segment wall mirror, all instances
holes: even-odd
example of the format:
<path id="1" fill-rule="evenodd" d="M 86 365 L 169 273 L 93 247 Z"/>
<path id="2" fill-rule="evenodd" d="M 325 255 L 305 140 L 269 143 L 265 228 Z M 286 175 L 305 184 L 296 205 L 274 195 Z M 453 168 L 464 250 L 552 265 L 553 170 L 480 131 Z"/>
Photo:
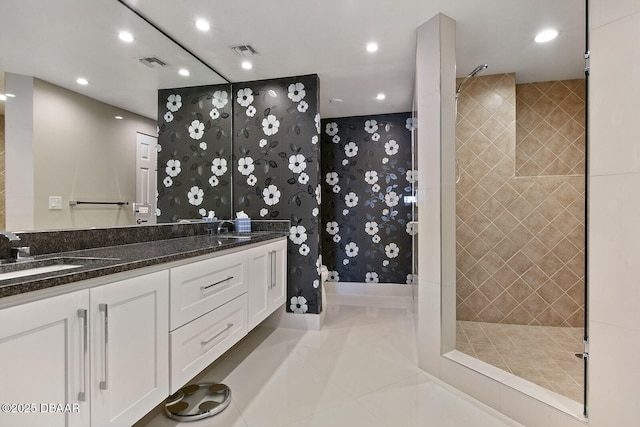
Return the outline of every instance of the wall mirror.
<path id="1" fill-rule="evenodd" d="M 226 83 L 224 79 L 119 2 L 111 0 L 84 2 L 80 0 L 64 0 L 53 2 L 28 0 L 19 2 L 3 2 L 0 6 L 0 25 L 3 29 L 0 35 L 0 84 L 0 93 L 15 92 L 0 105 L 0 115 L 11 109 L 10 103 L 20 101 L 19 85 L 5 91 L 3 86 L 12 84 L 10 75 L 35 77 L 36 96 L 43 97 L 41 90 L 45 89 L 46 96 L 56 98 L 51 111 L 43 111 L 34 103 L 34 120 L 44 116 L 47 123 L 33 123 L 34 136 L 32 160 L 29 164 L 34 181 L 32 199 L 34 214 L 33 227 L 7 226 L 12 229 L 51 229 L 133 224 L 132 206 L 68 206 L 73 199 L 135 202 L 134 175 L 137 132 L 155 136 L 159 89 Z M 80 103 L 90 99 L 105 103 L 95 108 L 97 114 L 105 117 L 74 115 Z M 59 135 L 57 139 L 48 143 L 48 151 L 39 149 L 41 134 Z M 4 126 L 6 135 L 25 124 L 14 122 L 9 112 Z M 62 209 L 57 211 L 49 209 L 49 196 L 61 197 Z M 133 36 L 133 42 L 123 41 L 118 37 L 124 30 Z M 9 174 L 5 188 L 18 185 L 18 195 L 23 182 L 12 182 Z M 83 130 L 72 134 L 58 133 L 62 128 Z M 7 201 L 13 207 L 23 202 L 19 198 Z M 9 152 L 8 167 L 17 160 Z M 78 85 L 77 78 L 85 78 L 89 84 Z M 181 70 L 188 70 L 189 76 L 180 75 Z M 101 218 L 92 223 L 95 215 Z"/>

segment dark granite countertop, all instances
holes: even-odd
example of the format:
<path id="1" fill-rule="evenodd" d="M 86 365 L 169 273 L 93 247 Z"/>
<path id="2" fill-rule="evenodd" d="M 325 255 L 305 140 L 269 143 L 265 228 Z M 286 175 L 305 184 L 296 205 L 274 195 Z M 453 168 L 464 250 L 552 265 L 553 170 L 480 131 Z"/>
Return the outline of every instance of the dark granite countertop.
<path id="1" fill-rule="evenodd" d="M 283 237 L 289 233 L 277 231 L 259 231 L 246 234 L 202 235 L 175 238 L 73 251 L 47 254 L 34 257 L 35 260 L 50 260 L 55 257 L 63 264 L 81 264 L 81 266 L 64 270 L 8 279 L 0 280 L 0 298 L 16 295 L 85 280 L 159 264 L 177 261 Z"/>

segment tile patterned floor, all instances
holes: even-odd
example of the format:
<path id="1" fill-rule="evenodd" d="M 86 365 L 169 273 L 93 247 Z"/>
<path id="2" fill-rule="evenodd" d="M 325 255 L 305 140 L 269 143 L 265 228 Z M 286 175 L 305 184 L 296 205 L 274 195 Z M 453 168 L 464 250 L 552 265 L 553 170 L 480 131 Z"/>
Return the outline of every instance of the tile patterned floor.
<path id="1" fill-rule="evenodd" d="M 541 386 L 579 402 L 583 401 L 584 368 L 582 359 L 577 358 L 574 354 L 583 352 L 583 328 L 512 325 L 476 322 L 457 321 L 457 330 L 456 349 Z"/>
<path id="2" fill-rule="evenodd" d="M 394 427 L 442 426 L 447 427 L 504 427 L 521 425 L 448 387 L 418 368 L 413 310 L 401 305 L 394 308 L 370 305 L 372 297 L 367 297 L 368 306 L 355 305 L 359 298 L 345 298 L 341 303 L 331 300 L 327 311 L 325 323 L 321 331 L 257 328 L 207 370 L 196 380 L 223 382 L 232 388 L 232 402 L 226 410 L 213 418 L 182 424 L 152 412 L 135 426 L 147 426 L 299 427 L 340 427 L 345 426 Z"/>

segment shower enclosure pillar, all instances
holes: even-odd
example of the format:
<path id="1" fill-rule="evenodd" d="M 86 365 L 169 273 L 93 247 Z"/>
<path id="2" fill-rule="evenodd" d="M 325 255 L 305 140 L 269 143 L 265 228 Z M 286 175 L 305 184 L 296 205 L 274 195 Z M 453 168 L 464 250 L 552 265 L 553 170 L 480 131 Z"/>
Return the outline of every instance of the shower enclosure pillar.
<path id="1" fill-rule="evenodd" d="M 455 123 L 455 21 L 440 13 L 417 29 L 417 43 L 415 95 L 418 123 L 418 208 L 420 213 L 418 237 L 419 270 L 418 301 L 418 346 L 420 367 L 440 378 L 441 354 L 455 349 Z"/>

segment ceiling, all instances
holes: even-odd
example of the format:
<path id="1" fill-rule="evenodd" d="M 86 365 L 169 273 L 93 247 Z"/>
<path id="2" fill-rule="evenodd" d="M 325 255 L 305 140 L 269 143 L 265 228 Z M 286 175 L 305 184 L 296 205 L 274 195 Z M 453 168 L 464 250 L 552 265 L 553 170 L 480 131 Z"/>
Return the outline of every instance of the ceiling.
<path id="1" fill-rule="evenodd" d="M 323 118 L 410 111 L 413 92 L 416 28 L 440 12 L 457 21 L 457 76 L 464 76 L 479 64 L 490 64 L 485 74 L 515 72 L 518 82 L 541 81 L 582 77 L 584 68 L 585 0 L 322 0 L 221 1 L 217 0 L 125 0 L 128 4 L 204 61 L 205 66 L 143 21 L 116 0 L 21 0 L 0 2 L 0 71 L 31 75 L 150 118 L 157 116 L 157 89 L 212 84 L 223 82 L 207 65 L 232 82 L 238 82 L 317 73 L 321 83 L 320 110 Z M 251 59 L 254 68 L 246 70 L 240 66 L 241 60 L 229 47 L 248 43 L 260 53 Z M 546 44 L 535 44 L 532 37 L 545 27 L 556 27 L 560 33 L 557 39 Z M 137 59 L 154 55 L 169 65 L 161 69 L 151 69 L 141 64 Z M 135 42 L 124 45 L 116 36 L 124 28 L 133 33 Z M 193 26 L 197 18 L 208 19 L 211 30 L 203 33 Z M 371 55 L 364 48 L 369 41 L 378 42 L 379 50 Z M 78 86 L 74 80 L 81 75 L 89 79 L 89 86 Z M 192 74 L 186 78 L 176 74 L 179 67 L 187 67 Z M 379 92 L 387 96 L 382 102 L 374 98 Z M 342 103 L 329 102 L 337 97 Z"/>

